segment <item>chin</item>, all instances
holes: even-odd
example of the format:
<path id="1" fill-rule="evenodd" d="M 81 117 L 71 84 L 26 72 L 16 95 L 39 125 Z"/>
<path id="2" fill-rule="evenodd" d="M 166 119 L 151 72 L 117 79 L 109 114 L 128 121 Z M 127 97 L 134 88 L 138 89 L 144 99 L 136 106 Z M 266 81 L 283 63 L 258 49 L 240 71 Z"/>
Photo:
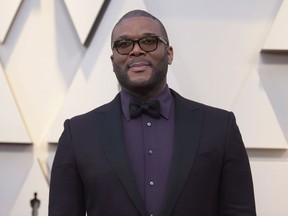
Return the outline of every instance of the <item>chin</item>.
<path id="1" fill-rule="evenodd" d="M 130 83 L 133 85 L 144 85 L 148 83 L 149 83 L 149 79 L 133 79 L 135 80 L 130 80 Z"/>

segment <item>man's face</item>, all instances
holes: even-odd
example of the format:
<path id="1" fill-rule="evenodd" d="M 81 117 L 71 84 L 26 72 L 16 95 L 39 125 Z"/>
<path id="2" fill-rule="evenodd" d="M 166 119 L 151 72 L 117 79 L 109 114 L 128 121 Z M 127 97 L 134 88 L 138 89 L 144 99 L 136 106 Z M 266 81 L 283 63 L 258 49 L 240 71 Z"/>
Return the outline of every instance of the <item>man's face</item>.
<path id="1" fill-rule="evenodd" d="M 166 77 L 168 65 L 172 63 L 173 55 L 173 51 L 172 47 L 168 47 L 159 40 L 157 49 L 151 52 L 147 52 L 142 50 L 136 42 L 132 51 L 127 55 L 120 55 L 114 47 L 111 57 L 114 71 L 119 82 L 122 88 L 130 92 L 145 93 L 152 91 L 158 91 L 166 85 Z M 163 38 L 161 31 L 160 25 L 157 21 L 147 17 L 134 17 L 123 20 L 115 27 L 112 36 L 112 43 L 120 39 L 129 39 L 136 40 L 148 36 L 159 36 Z"/>

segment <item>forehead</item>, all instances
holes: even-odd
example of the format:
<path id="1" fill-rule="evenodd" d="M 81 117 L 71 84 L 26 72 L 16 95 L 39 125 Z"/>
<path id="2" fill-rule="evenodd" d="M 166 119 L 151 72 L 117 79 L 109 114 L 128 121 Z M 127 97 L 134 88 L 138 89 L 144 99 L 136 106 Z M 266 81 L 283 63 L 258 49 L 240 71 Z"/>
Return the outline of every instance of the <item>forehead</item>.
<path id="1" fill-rule="evenodd" d="M 114 40 L 118 38 L 124 37 L 131 38 L 136 38 L 140 37 L 144 35 L 151 34 L 155 35 L 162 36 L 161 31 L 160 25 L 158 21 L 148 17 L 133 17 L 125 19 L 116 25 L 112 33 L 112 39 Z"/>

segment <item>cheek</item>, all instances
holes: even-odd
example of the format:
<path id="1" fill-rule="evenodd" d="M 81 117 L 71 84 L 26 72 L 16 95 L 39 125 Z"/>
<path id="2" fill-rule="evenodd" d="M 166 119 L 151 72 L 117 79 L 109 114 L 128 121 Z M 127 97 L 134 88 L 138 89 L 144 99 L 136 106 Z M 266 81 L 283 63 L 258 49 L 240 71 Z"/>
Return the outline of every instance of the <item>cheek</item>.
<path id="1" fill-rule="evenodd" d="M 115 56 L 111 56 L 111 60 L 113 65 L 116 65 L 121 68 L 124 68 L 126 64 L 126 58 L 121 57 L 117 56 L 113 55 Z"/>

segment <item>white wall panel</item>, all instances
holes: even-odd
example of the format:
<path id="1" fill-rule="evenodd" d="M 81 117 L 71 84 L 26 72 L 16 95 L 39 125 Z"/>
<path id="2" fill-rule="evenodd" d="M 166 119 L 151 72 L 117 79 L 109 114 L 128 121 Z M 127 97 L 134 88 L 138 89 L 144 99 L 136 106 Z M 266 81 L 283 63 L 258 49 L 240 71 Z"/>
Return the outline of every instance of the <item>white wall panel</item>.
<path id="1" fill-rule="evenodd" d="M 282 6 L 281 7 L 274 22 L 270 32 L 263 46 L 263 51 L 270 52 L 288 52 L 288 0 L 283 0 Z"/>
<path id="2" fill-rule="evenodd" d="M 73 26 L 69 23 L 67 15 L 61 7 L 60 1 L 41 1 L 41 5 L 38 0 L 30 0 L 22 3 L 21 9 L 18 14 L 14 22 L 14 26 L 7 39 L 0 49 L 0 56 L 4 66 L 10 85 L 29 131 L 33 142 L 40 142 L 44 135 L 52 119 L 56 115 L 77 68 L 85 50 L 75 35 L 73 35 Z"/>
<path id="3" fill-rule="evenodd" d="M 262 160 L 254 161 L 251 162 L 251 166 L 253 174 L 254 186 L 255 194 L 256 194 L 255 198 L 257 202 L 257 215 L 262 216 L 284 216 L 288 215 L 287 201 L 288 199 L 288 165 L 287 161 L 279 162 L 281 161 L 264 161 L 262 157 Z"/>
<path id="4" fill-rule="evenodd" d="M 103 4 L 105 0 L 64 0 L 65 3 L 69 12 L 70 16 L 75 27 L 81 42 L 84 44 L 94 23 Z"/>
<path id="5" fill-rule="evenodd" d="M 37 192 L 37 197 L 40 201 L 40 206 L 38 210 L 38 215 L 40 216 L 44 215 L 42 216 L 48 215 L 47 208 L 48 210 L 48 198 L 47 194 L 49 189 L 48 184 L 42 173 L 42 171 L 37 160 L 34 160 L 31 168 L 27 174 L 27 176 L 23 183 L 22 182 L 23 185 L 18 195 L 18 197 L 15 201 L 13 207 L 10 212 L 9 216 L 20 216 L 19 211 L 21 211 L 21 215 L 28 215 L 26 216 L 32 215 L 32 209 L 30 205 L 30 200 L 34 198 L 34 192 Z M 33 189 L 31 192 L 31 185 L 33 185 Z M 27 202 L 23 202 L 24 199 Z"/>
<path id="6" fill-rule="evenodd" d="M 10 88 L 5 75 L 1 63 L 0 65 L 0 120 L 0 143 L 27 144 L 31 144 L 32 142 L 30 139 L 22 118 L 17 106 Z"/>
<path id="7" fill-rule="evenodd" d="M 8 0 L 10 1 L 1 0 L 0 3 L 0 43 L 2 43 L 5 39 L 12 23 L 15 16 L 20 5 L 22 1 L 20 0 Z"/>
<path id="8" fill-rule="evenodd" d="M 286 95 L 283 99 L 283 109 L 284 113 L 281 113 L 281 116 L 277 116 L 277 114 L 270 100 L 263 83 L 263 77 L 261 81 L 260 75 L 256 68 L 253 68 L 242 90 L 233 110 L 234 110 L 238 118 L 237 119 L 239 125 L 242 130 L 243 139 L 245 143 L 247 148 L 257 148 L 284 149 L 288 149 L 288 146 L 286 138 L 288 138 L 288 130 L 282 129 L 281 125 L 278 120 L 278 118 L 284 118 L 288 117 L 288 100 L 286 100 Z M 286 80 L 287 83 L 282 83 L 285 91 L 284 84 L 287 88 L 288 78 L 288 73 L 286 76 L 282 76 L 282 80 Z M 271 72 L 272 74 L 268 77 L 266 77 L 266 81 L 271 82 L 273 80 L 270 78 L 276 75 L 275 73 Z M 278 82 L 278 86 L 274 84 L 274 91 L 282 84 Z M 264 75 L 262 73 L 262 78 Z"/>
<path id="9" fill-rule="evenodd" d="M 33 145 L 10 145 L 0 144 L 0 168 L 1 172 L 0 185 L 0 204 L 1 202 L 0 215 L 3 216 L 10 216 L 11 210 L 14 208 L 16 200 L 21 200 L 21 202 L 29 208 L 27 200 L 22 198 L 20 195 L 23 185 L 33 164 Z M 29 195 L 34 192 L 35 188 L 33 182 L 30 186 L 30 190 Z M 22 209 L 18 209 L 18 215 L 22 215 L 21 210 Z M 36 178 L 43 178 L 41 174 Z M 37 179 L 34 180 L 37 181 Z M 45 187 L 45 185 L 42 186 Z"/>

